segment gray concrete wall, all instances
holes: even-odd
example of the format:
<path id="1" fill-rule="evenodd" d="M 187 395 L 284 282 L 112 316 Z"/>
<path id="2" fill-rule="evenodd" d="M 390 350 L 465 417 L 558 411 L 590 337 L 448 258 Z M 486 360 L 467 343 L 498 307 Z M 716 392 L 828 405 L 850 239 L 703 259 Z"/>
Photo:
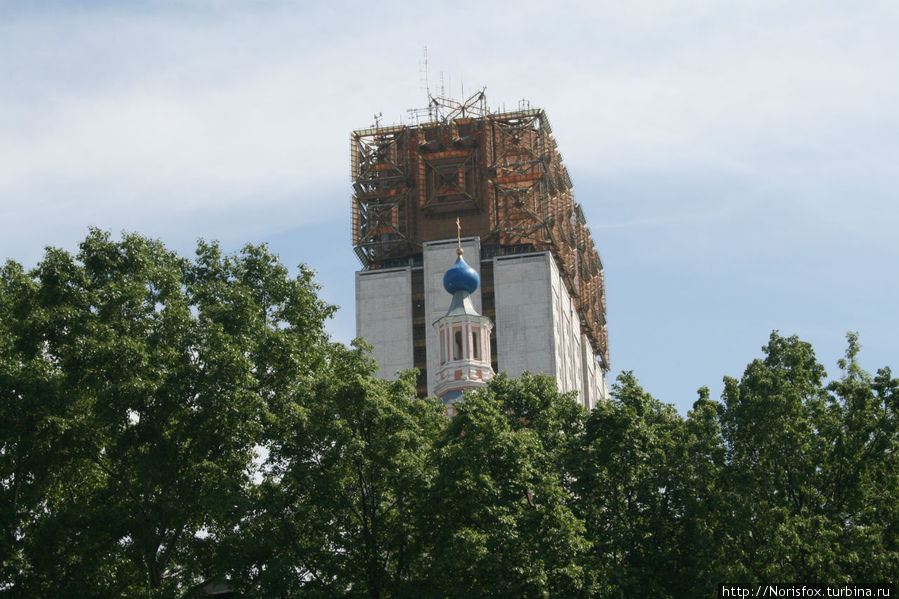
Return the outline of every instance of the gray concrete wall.
<path id="1" fill-rule="evenodd" d="M 579 318 L 574 303 L 565 286 L 553 258 L 549 252 L 494 258 L 494 286 L 496 313 L 497 360 L 499 370 L 515 377 L 525 371 L 546 373 L 556 377 L 558 389 L 563 392 L 577 391 L 580 403 L 592 408 L 603 394 L 604 384 L 602 372 L 598 365 L 591 345 L 581 331 Z"/>
<path id="2" fill-rule="evenodd" d="M 553 299 L 550 268 L 547 254 L 530 254 L 521 256 L 498 257 L 494 259 L 494 287 L 498 370 L 512 377 L 520 376 L 526 370 L 535 373 L 556 374 L 555 352 L 555 333 L 553 329 Z"/>
<path id="3" fill-rule="evenodd" d="M 383 377 L 393 379 L 399 371 L 413 368 L 413 348 L 411 286 L 411 268 L 403 268 L 356 272 L 356 334 L 374 346 L 373 355 L 379 366 L 379 375 Z"/>
<path id="4" fill-rule="evenodd" d="M 607 399 L 607 394 L 604 389 L 604 376 L 588 339 L 585 335 L 582 335 L 583 388 L 585 392 L 583 404 L 590 410 L 597 405 L 600 400 Z"/>
<path id="5" fill-rule="evenodd" d="M 555 361 L 558 366 L 557 377 L 559 390 L 564 392 L 577 391 L 583 402 L 582 358 L 580 324 L 574 304 L 562 280 L 556 264 L 549 253 L 546 254 L 551 275 L 551 286 L 553 294 L 554 311 L 555 351 Z"/>

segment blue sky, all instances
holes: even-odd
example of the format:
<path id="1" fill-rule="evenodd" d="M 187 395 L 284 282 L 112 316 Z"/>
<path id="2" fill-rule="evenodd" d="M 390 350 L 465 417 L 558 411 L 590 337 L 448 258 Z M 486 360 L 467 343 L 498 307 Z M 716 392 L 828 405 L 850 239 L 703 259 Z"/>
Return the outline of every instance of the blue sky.
<path id="1" fill-rule="evenodd" d="M 408 109 L 425 106 L 423 48 L 428 47 L 430 88 L 456 96 L 485 86 L 491 107 L 514 107 L 522 99 L 546 109 L 606 269 L 612 374 L 632 369 L 651 393 L 686 412 L 702 384 L 720 394 L 722 375 L 738 376 L 775 329 L 813 342 L 820 360 L 834 376 L 847 330 L 860 331 L 864 367 L 897 366 L 899 330 L 899 201 L 899 4 L 894 2 L 752 1 L 605 2 L 377 2 L 0 2 L 0 255 L 32 267 L 47 244 L 74 250 L 89 226 L 142 232 L 188 254 L 198 238 L 219 239 L 227 249 L 267 241 L 288 265 L 305 262 L 318 271 L 324 297 L 342 308 L 330 326 L 335 339 L 348 342 L 354 334 L 353 271 L 358 267 L 350 247 L 349 131 L 370 125 L 378 112 L 385 123 L 402 122 Z"/>

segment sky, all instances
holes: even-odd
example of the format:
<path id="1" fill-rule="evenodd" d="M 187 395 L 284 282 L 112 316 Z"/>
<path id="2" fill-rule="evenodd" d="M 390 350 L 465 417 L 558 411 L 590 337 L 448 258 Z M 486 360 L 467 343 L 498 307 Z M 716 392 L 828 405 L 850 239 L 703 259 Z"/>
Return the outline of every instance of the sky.
<path id="1" fill-rule="evenodd" d="M 198 238 L 215 239 L 234 252 L 247 243 L 266 243 L 291 267 L 304 262 L 317 271 L 322 297 L 341 308 L 328 326 L 335 341 L 348 342 L 354 337 L 354 271 L 360 267 L 351 250 L 349 133 L 356 128 L 406 122 L 409 109 L 425 107 L 428 90 L 459 98 L 484 87 L 492 109 L 515 108 L 522 99 L 546 110 L 605 268 L 612 372 L 633 371 L 647 391 L 686 414 L 704 384 L 718 397 L 723 375 L 739 377 L 774 330 L 810 341 L 829 374 L 836 377 L 848 330 L 860 332 L 863 368 L 899 367 L 899 76 L 899 2 L 752 1 L 410 2 L 33 1 L 0 0 L 0 256 L 33 267 L 48 245 L 75 251 L 89 228 L 140 232 L 190 256 Z"/>

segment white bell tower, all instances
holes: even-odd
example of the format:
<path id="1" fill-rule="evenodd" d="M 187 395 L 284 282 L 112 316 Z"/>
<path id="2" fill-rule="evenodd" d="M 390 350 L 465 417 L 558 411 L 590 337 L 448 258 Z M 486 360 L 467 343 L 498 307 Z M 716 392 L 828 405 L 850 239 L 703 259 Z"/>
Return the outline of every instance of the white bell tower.
<path id="1" fill-rule="evenodd" d="M 463 390 L 485 387 L 494 375 L 491 365 L 490 335 L 493 325 L 488 317 L 478 314 L 471 301 L 470 294 L 476 290 L 480 282 L 479 274 L 465 262 L 461 243 L 457 253 L 458 258 L 452 267 L 446 271 L 443 281 L 444 287 L 452 296 L 450 307 L 446 314 L 434 323 L 439 338 L 439 367 L 436 373 L 435 392 L 445 403 L 448 416 L 456 412 L 452 405 L 462 399 Z"/>

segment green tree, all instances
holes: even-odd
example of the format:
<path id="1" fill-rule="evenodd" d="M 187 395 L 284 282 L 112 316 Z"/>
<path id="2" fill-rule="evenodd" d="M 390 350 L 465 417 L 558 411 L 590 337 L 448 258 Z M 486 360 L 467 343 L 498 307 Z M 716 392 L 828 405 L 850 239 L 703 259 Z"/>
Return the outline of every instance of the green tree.
<path id="1" fill-rule="evenodd" d="M 685 419 L 644 391 L 630 372 L 620 376 L 610 399 L 588 414 L 548 376 L 497 377 L 482 391 L 467 395 L 454 419 L 446 420 L 438 400 L 416 398 L 414 372 L 393 381 L 378 380 L 364 345 L 329 344 L 322 324 L 333 309 L 320 301 L 308 269 L 293 279 L 264 246 L 246 246 L 238 255 L 224 256 L 217 244 L 199 243 L 195 259 L 186 259 L 137 234 L 116 241 L 93 229 L 75 256 L 51 247 L 34 271 L 9 261 L 0 271 L 0 597 L 169 597 L 196 594 L 196 584 L 210 577 L 228 581 L 245 597 L 405 597 L 688 596 L 711 593 L 716 582 L 780 580 L 839 583 L 891 579 L 899 566 L 899 382 L 886 367 L 872 376 L 860 367 L 858 336 L 850 333 L 840 379 L 829 382 L 809 343 L 772 333 L 762 357 L 749 364 L 740 380 L 726 378 L 721 403 L 711 400 L 705 387 Z"/>
<path id="2" fill-rule="evenodd" d="M 237 587 L 249 596 L 268 597 L 414 597 L 420 587 L 423 556 L 419 533 L 427 525 L 416 518 L 433 470 L 426 461 L 432 444 L 446 421 L 438 401 L 416 397 L 415 372 L 408 372 L 395 382 L 375 379 L 373 361 L 365 355 L 364 345 L 350 350 L 336 344 L 315 382 L 294 396 L 294 410 L 286 411 L 273 433 L 263 482 L 258 489 L 251 514 L 234 537 L 237 556 L 224 561 L 241 565 L 240 570 L 230 573 Z"/>
<path id="3" fill-rule="evenodd" d="M 861 368 L 857 360 L 860 347 L 857 333 L 849 333 L 846 357 L 840 361 L 843 377 L 828 384 L 827 409 L 830 416 L 820 431 L 829 441 L 828 468 L 822 472 L 824 496 L 821 512 L 831 521 L 838 532 L 835 541 L 838 546 L 832 567 L 834 571 L 854 580 L 888 580 L 891 573 L 899 571 L 899 480 L 899 379 L 893 378 L 889 368 L 881 368 L 874 377 Z"/>
<path id="4" fill-rule="evenodd" d="M 724 408 L 722 404 L 709 398 L 709 389 L 704 387 L 699 390 L 699 397 L 690 410 L 681 430 L 679 464 L 673 471 L 672 489 L 675 500 L 681 512 L 677 520 L 676 557 L 671 576 L 675 596 L 714 595 L 717 583 L 728 580 L 726 575 L 728 564 L 724 563 L 723 550 L 728 522 L 718 517 L 722 514 L 722 473 L 726 465 L 726 450 L 721 429 L 721 418 Z"/>
<path id="5" fill-rule="evenodd" d="M 597 574 L 601 595 L 612 597 L 630 597 L 644 594 L 657 597 L 678 596 L 677 585 L 683 577 L 678 568 L 683 492 L 678 486 L 679 472 L 686 464 L 683 441 L 683 420 L 672 407 L 661 403 L 643 390 L 631 372 L 621 373 L 613 387 L 611 400 L 597 405 L 588 418 L 584 437 L 577 454 L 575 469 L 577 508 L 587 527 L 587 538 L 593 543 L 589 567 Z"/>
<path id="6" fill-rule="evenodd" d="M 583 411 L 570 394 L 560 394 L 552 377 L 525 375 L 515 381 L 500 375 L 484 390 L 467 396 L 441 438 L 434 454 L 438 471 L 430 492 L 431 544 L 428 551 L 431 562 L 428 590 L 436 597 L 501 597 L 590 596 L 590 578 L 582 563 L 588 547 L 583 524 L 570 509 L 566 473 L 562 466 L 569 443 L 575 439 L 583 423 Z"/>
<path id="7" fill-rule="evenodd" d="M 765 349 L 765 358 L 751 362 L 740 381 L 725 378 L 723 431 L 728 450 L 727 466 L 723 474 L 720 521 L 726 523 L 725 562 L 729 564 L 729 579 L 746 581 L 783 580 L 836 583 L 888 579 L 898 570 L 897 535 L 896 391 L 899 384 L 885 368 L 873 380 L 856 362 L 858 347 L 856 335 L 850 334 L 846 360 L 841 360 L 844 377 L 825 386 L 825 374 L 810 345 L 794 337 L 785 338 L 773 332 Z"/>
<path id="8" fill-rule="evenodd" d="M 238 256 L 224 256 L 215 244 L 200 243 L 194 261 L 184 260 L 155 241 L 129 234 L 116 243 L 107 233 L 92 229 L 76 256 L 51 248 L 35 270 L 27 274 L 15 263 L 7 263 L 0 278 L 0 477 L 3 498 L 3 567 L 0 588 L 17 596 L 111 597 L 173 596 L 202 580 L 217 532 L 238 523 L 254 473 L 255 449 L 265 427 L 281 409 L 278 401 L 309 381 L 324 358 L 324 320 L 333 309 L 319 301 L 309 270 L 293 278 L 264 247 L 246 246 Z"/>

